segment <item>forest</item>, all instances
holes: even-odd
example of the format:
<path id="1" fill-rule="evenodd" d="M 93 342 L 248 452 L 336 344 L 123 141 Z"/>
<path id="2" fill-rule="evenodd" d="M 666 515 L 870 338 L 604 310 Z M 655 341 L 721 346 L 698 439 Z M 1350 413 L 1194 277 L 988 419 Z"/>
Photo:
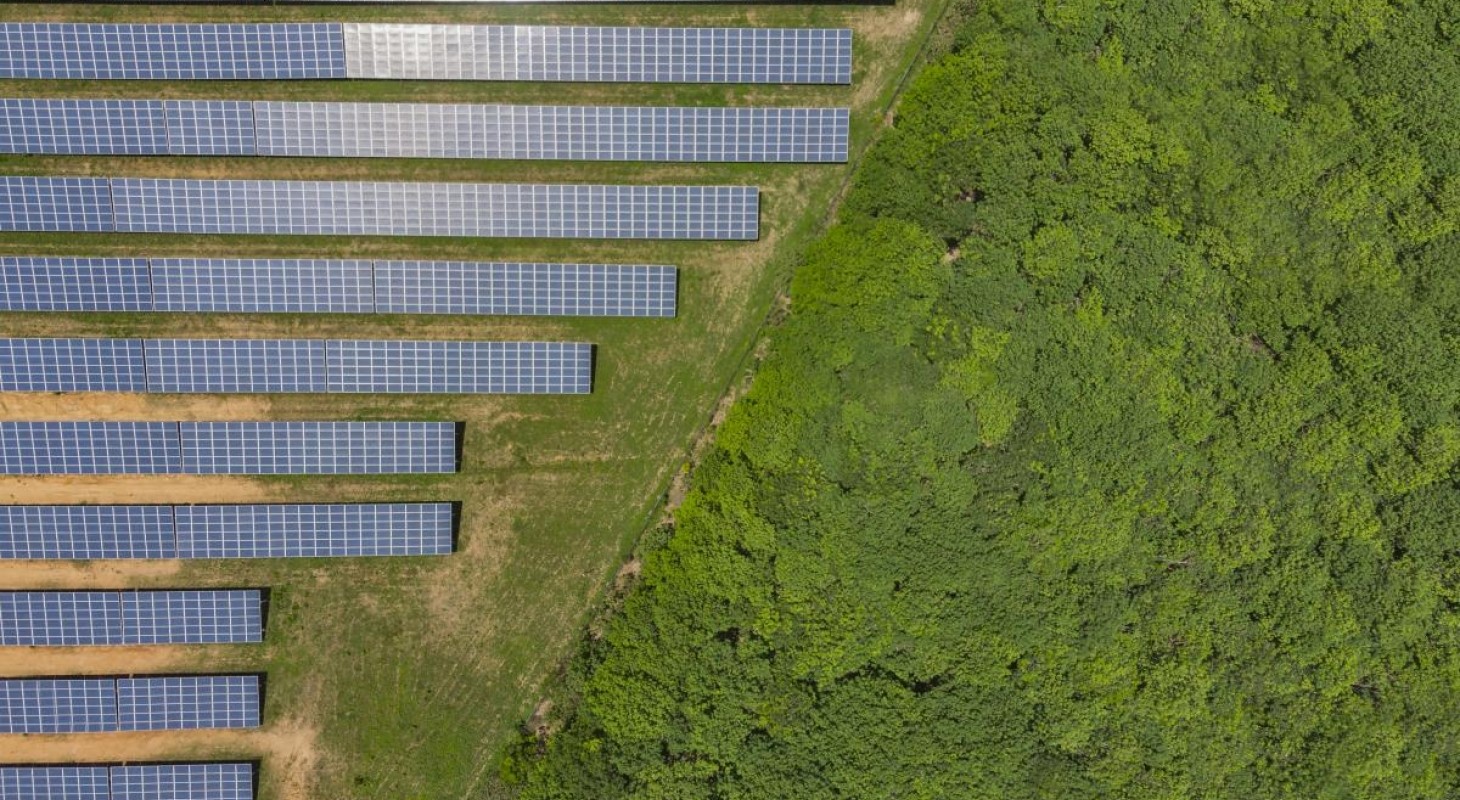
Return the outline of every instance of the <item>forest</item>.
<path id="1" fill-rule="evenodd" d="M 906 91 L 893 124 L 860 167 L 836 224 L 807 254 L 791 283 L 791 305 L 748 392 L 730 412 L 670 530 L 643 544 L 643 576 L 601 634 L 585 635 L 546 736 L 525 736 L 502 770 L 525 800 L 798 798 L 1296 798 L 1322 800 L 1460 798 L 1460 368 L 1460 6 L 1453 0 L 980 0 L 957 8 L 956 34 Z"/>

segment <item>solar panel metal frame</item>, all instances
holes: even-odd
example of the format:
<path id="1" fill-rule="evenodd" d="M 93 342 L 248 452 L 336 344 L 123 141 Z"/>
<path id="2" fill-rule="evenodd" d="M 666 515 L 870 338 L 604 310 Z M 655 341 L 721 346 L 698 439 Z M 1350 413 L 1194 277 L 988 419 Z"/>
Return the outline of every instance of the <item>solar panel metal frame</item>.
<path id="1" fill-rule="evenodd" d="M 124 678 L 116 679 L 116 704 L 117 726 L 120 731 L 191 730 L 208 729 L 255 728 L 261 725 L 261 682 L 258 675 L 197 675 Z"/>
<path id="2" fill-rule="evenodd" d="M 715 240 L 753 240 L 758 238 L 759 194 L 754 186 L 657 186 L 528 184 L 404 183 L 113 178 L 111 182 L 116 231 L 123 233 L 418 236 Z"/>
<path id="3" fill-rule="evenodd" d="M 149 311 L 153 309 L 150 269 L 147 259 L 135 258 L 7 257 L 0 257 L 0 311 Z"/>
<path id="4" fill-rule="evenodd" d="M 0 98 L 0 153 L 13 154 L 110 155 L 161 155 L 169 152 L 168 122 L 161 100 L 106 99 L 102 100 L 70 99 Z"/>
<path id="5" fill-rule="evenodd" d="M 455 423 L 420 422 L 180 422 L 183 469 L 190 474 L 445 474 L 457 471 Z"/>
<path id="6" fill-rule="evenodd" d="M 317 504 L 180 506 L 177 510 L 178 551 L 183 558 L 342 557 L 450 555 L 454 548 L 454 509 L 450 503 L 400 503 L 392 504 Z"/>
<path id="7" fill-rule="evenodd" d="M 852 33 L 849 29 L 616 27 L 505 25 L 448 25 L 344 23 L 343 32 L 348 77 L 372 79 L 779 84 L 847 84 L 851 81 Z"/>
<path id="8" fill-rule="evenodd" d="M 372 340 L 330 340 L 327 351 L 330 392 L 343 393 L 454 393 L 585 394 L 591 391 L 593 368 L 592 344 L 565 342 L 484 342 Z"/>
<path id="9" fill-rule="evenodd" d="M 147 387 L 152 393 L 323 393 L 329 391 L 330 380 L 326 370 L 326 344 L 324 340 L 287 339 L 150 339 L 145 341 Z"/>
<path id="10" fill-rule="evenodd" d="M 66 766 L 0 766 L 0 798 L 7 800 L 111 800 L 109 768 L 102 766 L 70 765 Z"/>
<path id="11" fill-rule="evenodd" d="M 172 507 L 155 505 L 68 506 L 64 505 L 0 505 L 0 560 L 23 559 L 66 559 L 175 558 L 177 554 Z"/>
<path id="12" fill-rule="evenodd" d="M 0 595 L 0 646 L 60 646 L 115 645 L 124 643 L 121 599 L 116 591 L 2 591 Z"/>
<path id="13" fill-rule="evenodd" d="M 0 391 L 21 392 L 138 392 L 147 390 L 147 371 L 144 364 L 142 342 L 134 339 L 0 338 Z"/>
<path id="14" fill-rule="evenodd" d="M 174 474 L 180 472 L 182 463 L 177 422 L 28 422 L 0 421 L 0 474 L 25 475 L 75 474 L 84 475 L 123 474 Z"/>
<path id="15" fill-rule="evenodd" d="M 106 232 L 115 230 L 111 182 L 107 178 L 66 177 L 0 176 L 0 231 L 13 232 Z"/>
<path id="16" fill-rule="evenodd" d="M 263 641 L 263 595 L 259 589 L 205 589 L 201 590 L 149 590 L 120 592 L 121 643 L 139 645 L 182 644 L 223 644 L 256 643 Z"/>
<path id="17" fill-rule="evenodd" d="M 291 259 L 181 259 L 151 259 L 151 278 L 154 306 L 157 311 L 255 313 L 368 313 L 374 310 L 374 271 L 372 262 L 363 260 Z"/>
<path id="18" fill-rule="evenodd" d="M 111 679 L 85 678 L 27 678 L 23 679 L 0 679 L 0 734 L 45 734 L 103 732 L 117 730 L 118 714 L 116 683 Z"/>
<path id="19" fill-rule="evenodd" d="M 114 766 L 110 768 L 111 800 L 254 800 L 254 765 L 247 763 L 194 763 L 190 764 L 167 764 Z"/>

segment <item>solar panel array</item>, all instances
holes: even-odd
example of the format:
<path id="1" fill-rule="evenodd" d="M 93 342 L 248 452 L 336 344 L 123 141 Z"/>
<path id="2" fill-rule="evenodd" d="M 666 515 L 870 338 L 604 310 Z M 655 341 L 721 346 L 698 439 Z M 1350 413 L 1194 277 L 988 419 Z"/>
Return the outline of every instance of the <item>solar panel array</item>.
<path id="1" fill-rule="evenodd" d="M 0 592 L 0 645 L 16 646 L 134 645 L 248 643 L 262 641 L 262 592 L 256 589 L 236 590 L 59 591 Z"/>
<path id="2" fill-rule="evenodd" d="M 444 555 L 453 551 L 454 511 L 450 503 L 392 503 L 386 504 L 207 505 L 165 506 L 0 506 L 0 560 L 27 559 L 236 558 Z M 191 606 L 172 608 L 172 603 L 213 603 L 219 610 L 212 616 L 236 620 L 247 628 L 259 615 L 253 608 L 262 602 L 254 595 L 234 593 L 211 596 L 204 589 L 192 594 L 142 593 L 124 595 L 117 608 L 127 629 L 156 629 L 161 623 L 147 621 L 168 614 L 180 619 L 208 617 Z M 5 596 L 0 594 L 0 620 L 5 619 Z M 147 638 L 145 634 L 124 632 L 120 638 Z"/>
<path id="3" fill-rule="evenodd" d="M 260 679 L 255 675 L 125 678 L 40 678 L 0 679 L 0 733 L 48 734 L 122 731 L 257 727 L 260 723 Z"/>
<path id="4" fill-rule="evenodd" d="M 696 162 L 845 162 L 848 150 L 849 110 L 822 108 L 613 107 L 443 104 L 157 100 L 0 99 L 0 153 L 120 155 L 203 155 L 433 158 Z"/>
<path id="5" fill-rule="evenodd" d="M 110 180 L 103 178 L 10 177 L 0 178 L 0 230 L 32 232 L 62 231 L 85 232 L 108 232 L 117 229 L 112 206 Z"/>
<path id="6" fill-rule="evenodd" d="M 258 727 L 261 723 L 261 683 L 257 675 L 209 675 L 203 676 L 124 678 L 115 681 L 118 728 L 124 731 L 215 729 Z"/>
<path id="7" fill-rule="evenodd" d="M 0 422 L 0 475 L 103 474 L 429 474 L 456 472 L 456 435 L 454 422 Z"/>
<path id="8" fill-rule="evenodd" d="M 109 768 L 104 766 L 2 766 L 0 770 L 0 798 L 7 800 L 110 800 Z"/>
<path id="9" fill-rule="evenodd" d="M 378 79 L 521 80 L 553 81 L 849 84 L 852 33 L 845 29 L 666 28 L 464 25 L 423 25 L 356 23 L 194 24 L 0 23 L 0 78 L 198 80 L 371 78 Z"/>
<path id="10" fill-rule="evenodd" d="M 677 270 L 671 266 L 651 265 L 256 259 L 143 259 L 0 257 L 0 311 L 117 311 L 351 313 L 545 315 L 633 317 L 674 317 L 677 303 Z"/>
<path id="11" fill-rule="evenodd" d="M 134 392 L 147 390 L 148 379 L 141 340 L 124 339 L 0 339 L 0 391 L 95 391 Z"/>
<path id="12" fill-rule="evenodd" d="M 145 341 L 147 390 L 164 393 L 189 393 L 328 392 L 329 386 L 325 366 L 326 341 L 322 340 L 192 340 L 165 339 Z"/>
<path id="13" fill-rule="evenodd" d="M 190 763 L 114 766 L 87 765 L 69 766 L 0 766 L 0 798 L 7 800 L 253 800 L 254 766 L 247 763 Z"/>
<path id="14" fill-rule="evenodd" d="M 851 81 L 851 30 L 842 29 L 671 28 L 496 25 L 344 24 L 348 77 L 376 79 L 615 82 L 845 84 Z"/>
<path id="15" fill-rule="evenodd" d="M 348 393 L 468 393 L 587 394 L 591 389 L 593 354 L 591 344 L 544 342 L 474 342 L 331 340 L 327 353 L 330 392 Z"/>

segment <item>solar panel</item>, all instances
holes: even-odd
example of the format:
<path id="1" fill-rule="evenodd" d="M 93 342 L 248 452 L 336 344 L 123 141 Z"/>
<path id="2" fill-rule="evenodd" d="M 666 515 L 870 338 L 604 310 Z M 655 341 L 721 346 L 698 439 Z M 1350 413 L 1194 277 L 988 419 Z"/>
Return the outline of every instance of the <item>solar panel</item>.
<path id="1" fill-rule="evenodd" d="M 147 100 L 9 99 L 0 99 L 0 153 L 27 154 L 88 154 L 155 155 L 168 153 L 168 126 L 161 101 Z"/>
<path id="2" fill-rule="evenodd" d="M 370 79 L 716 83 L 847 84 L 851 76 L 851 30 L 843 29 L 690 28 L 594 27 L 577 26 L 361 24 L 347 23 L 343 25 L 348 77 Z"/>
<path id="3" fill-rule="evenodd" d="M 296 24 L 116 24 L 62 23 L 0 23 L 0 78 L 192 80 L 209 79 L 309 79 L 346 77 L 342 29 L 338 23 Z"/>
<path id="4" fill-rule="evenodd" d="M 677 272 L 673 266 L 634 265 L 394 261 L 380 261 L 375 266 L 376 310 L 382 313 L 540 315 L 632 317 L 672 317 L 676 314 Z"/>
<path id="5" fill-rule="evenodd" d="M 111 800 L 254 800 L 254 767 L 246 763 L 197 763 L 182 764 L 115 766 L 110 768 Z"/>
<path id="6" fill-rule="evenodd" d="M 146 391 L 147 376 L 143 361 L 142 341 L 133 339 L 0 339 L 0 391 L 51 392 L 103 391 L 122 392 Z"/>
<path id="7" fill-rule="evenodd" d="M 102 591 L 22 591 L 18 592 L 0 592 L 0 646 L 46 646 L 113 645 L 122 643 L 122 610 L 118 593 Z"/>
<path id="8" fill-rule="evenodd" d="M 103 766 L 0 766 L 0 797 L 4 800 L 110 800 L 108 768 Z"/>
<path id="9" fill-rule="evenodd" d="M 165 107 L 165 119 L 168 138 L 166 152 L 173 155 L 239 155 L 250 156 L 256 154 L 253 103 L 246 101 L 184 101 L 170 100 L 162 103 Z"/>
<path id="10" fill-rule="evenodd" d="M 180 424 L 183 471 L 194 474 L 369 474 L 452 473 L 456 471 L 455 423 L 403 422 L 185 422 Z"/>
<path id="11" fill-rule="evenodd" d="M 215 729 L 220 728 L 251 728 L 260 726 L 260 683 L 257 675 L 209 675 L 201 676 L 126 678 L 116 680 L 116 709 L 118 728 L 124 731 Z"/>
<path id="12" fill-rule="evenodd" d="M 52 506 L 20 505 L 16 506 L 0 506 L 0 559 L 72 559 L 169 558 L 177 557 L 172 508 L 168 506 L 142 505 L 82 506 Z"/>
<path id="13" fill-rule="evenodd" d="M 373 269 L 370 261 L 257 259 L 153 259 L 151 263 L 152 284 L 157 311 L 257 313 L 261 312 L 324 312 L 363 313 L 373 311 Z"/>
<path id="14" fill-rule="evenodd" d="M 42 475 L 55 474 L 153 474 L 179 472 L 181 465 L 176 423 L 160 422 L 0 422 L 0 474 Z"/>
<path id="15" fill-rule="evenodd" d="M 100 232 L 115 230 L 109 181 L 104 178 L 74 178 L 0 176 L 0 231 L 47 232 Z"/>
<path id="16" fill-rule="evenodd" d="M 450 503 L 406 503 L 402 504 L 251 505 L 183 506 L 177 507 L 179 555 L 186 558 L 234 558 L 445 555 L 453 551 L 453 511 Z"/>
<path id="17" fill-rule="evenodd" d="M 326 369 L 326 346 L 324 340 L 196 340 L 163 339 L 145 341 L 147 387 L 152 392 L 179 393 L 325 392 L 329 390 Z"/>
<path id="18" fill-rule="evenodd" d="M 169 590 L 124 592 L 120 594 L 120 620 L 123 631 L 122 642 L 129 644 L 192 644 L 255 643 L 263 641 L 262 592 L 255 589 L 238 590 Z"/>
<path id="19" fill-rule="evenodd" d="M 112 679 L 68 678 L 64 679 L 0 679 L 0 733 L 73 733 L 111 731 L 118 727 L 116 684 Z"/>
<path id="20" fill-rule="evenodd" d="M 331 391 L 353 393 L 509 393 L 542 394 L 586 393 L 592 390 L 592 344 L 541 342 L 470 342 L 330 340 L 327 353 Z"/>
<path id="21" fill-rule="evenodd" d="M 112 198 L 118 232 L 225 234 L 393 235 L 429 236 L 684 239 L 755 239 L 758 235 L 758 192 L 754 186 L 639 186 L 283 181 L 250 181 L 118 178 L 112 180 Z"/>
<path id="22" fill-rule="evenodd" d="M 849 110 L 825 108 L 604 107 L 366 103 L 270 102 L 255 102 L 258 156 L 400 157 L 695 162 L 842 162 L 847 159 Z"/>
<path id="23" fill-rule="evenodd" d="M 0 311 L 146 311 L 152 308 L 147 259 L 123 258 L 88 258 L 0 257 Z"/>

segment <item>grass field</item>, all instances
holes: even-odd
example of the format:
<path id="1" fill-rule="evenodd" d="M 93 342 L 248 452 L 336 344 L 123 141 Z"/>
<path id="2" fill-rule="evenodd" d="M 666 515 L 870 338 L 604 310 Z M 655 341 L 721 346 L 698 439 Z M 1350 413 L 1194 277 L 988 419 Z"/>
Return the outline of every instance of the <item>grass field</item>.
<path id="1" fill-rule="evenodd" d="M 463 470 L 456 476 L 363 479 L 97 478 L 0 479 L 0 503 L 456 500 L 464 504 L 459 553 L 446 558 L 215 563 L 0 564 L 0 586 L 7 588 L 256 585 L 274 587 L 267 643 L 258 647 L 0 653 L 0 672 L 7 675 L 225 670 L 267 670 L 266 726 L 259 731 L 0 739 L 7 761 L 38 761 L 240 757 L 262 759 L 261 800 L 312 798 L 450 799 L 497 795 L 495 758 L 534 705 L 638 535 L 651 520 L 722 393 L 741 376 L 757 332 L 799 251 L 824 222 L 849 167 L 291 159 L 2 157 L 0 173 L 324 179 L 754 184 L 763 188 L 762 241 L 736 244 L 311 237 L 234 237 L 0 234 L 0 254 L 436 258 L 665 263 L 681 266 L 680 314 L 673 320 L 359 316 L 3 315 L 4 335 L 497 338 L 585 340 L 599 345 L 594 393 L 576 398 L 450 397 L 0 395 L 0 419 L 447 419 L 467 422 Z M 164 97 L 536 103 L 852 105 L 856 152 L 866 145 L 944 0 L 914 0 L 886 6 L 234 8 L 4 5 L 0 20 L 148 21 L 303 20 L 709 25 L 850 26 L 856 30 L 855 79 L 852 87 L 740 87 L 373 82 L 140 82 L 0 81 L 0 97 Z"/>

